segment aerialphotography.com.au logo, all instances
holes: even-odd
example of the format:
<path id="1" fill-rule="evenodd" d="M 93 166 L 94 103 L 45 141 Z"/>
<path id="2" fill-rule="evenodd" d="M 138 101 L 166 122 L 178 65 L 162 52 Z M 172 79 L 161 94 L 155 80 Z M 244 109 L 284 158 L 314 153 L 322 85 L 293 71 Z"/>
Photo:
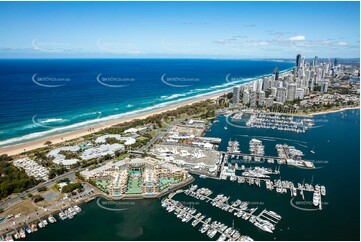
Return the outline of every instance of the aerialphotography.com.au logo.
<path id="1" fill-rule="evenodd" d="M 200 79 L 195 77 L 177 77 L 179 76 L 171 77 L 167 77 L 167 75 L 166 73 L 161 76 L 161 81 L 165 84 L 172 87 L 180 87 L 180 88 L 184 87 L 188 87 L 194 85 L 195 83 L 200 81 Z"/>
<path id="2" fill-rule="evenodd" d="M 47 75 L 48 76 L 41 76 L 37 73 L 32 76 L 32 81 L 37 85 L 43 87 L 49 87 L 51 88 L 56 87 L 60 87 L 65 85 L 72 80 L 68 77 L 64 77 L 55 75 L 51 76 Z"/>
<path id="3" fill-rule="evenodd" d="M 114 75 L 106 76 L 101 73 L 97 75 L 96 79 L 98 83 L 104 86 L 112 88 L 119 88 L 128 86 L 132 84 L 136 79 L 133 77 L 123 77 L 118 75 Z"/>
<path id="4" fill-rule="evenodd" d="M 232 78 L 231 73 L 229 73 L 225 76 L 227 77 L 225 78 L 227 83 L 229 83 L 233 84 L 238 83 L 242 81 L 242 78 L 240 77 L 233 77 Z"/>
<path id="5" fill-rule="evenodd" d="M 110 211 L 123 211 L 128 210 L 130 206 L 134 206 L 136 202 L 132 201 L 112 201 L 104 200 L 100 198 L 97 199 L 97 205 L 101 208 Z"/>
<path id="6" fill-rule="evenodd" d="M 312 201 L 295 201 L 295 197 L 290 200 L 290 205 L 295 208 L 302 211 L 311 212 L 320 211 L 320 207 L 321 208 L 323 209 L 324 207 L 329 205 L 329 203 L 327 202 L 321 202 L 321 207 L 319 204 L 316 208 L 316 205 L 315 207 Z"/>

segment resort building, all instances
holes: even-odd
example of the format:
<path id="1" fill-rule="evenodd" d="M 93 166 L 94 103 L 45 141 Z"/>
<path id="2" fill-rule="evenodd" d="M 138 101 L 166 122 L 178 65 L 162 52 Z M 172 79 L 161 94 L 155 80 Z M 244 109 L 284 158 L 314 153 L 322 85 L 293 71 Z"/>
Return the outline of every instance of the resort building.
<path id="1" fill-rule="evenodd" d="M 85 150 L 80 156 L 82 159 L 87 160 L 95 158 L 98 158 L 107 155 L 114 155 L 115 152 L 120 150 L 124 150 L 124 145 L 115 143 L 116 144 L 103 144 L 97 147 L 93 147 Z"/>
<path id="2" fill-rule="evenodd" d="M 47 153 L 46 157 L 50 157 L 54 158 L 53 161 L 55 163 L 59 165 L 62 165 L 68 168 L 68 170 L 71 166 L 76 164 L 76 163 L 80 160 L 75 158 L 73 159 L 66 159 L 65 155 L 61 154 L 62 151 L 67 152 L 74 152 L 72 153 L 78 152 L 81 148 L 80 146 L 76 145 L 72 146 L 67 146 L 54 149 Z"/>
<path id="3" fill-rule="evenodd" d="M 81 175 L 88 180 L 94 182 L 97 187 L 111 196 L 115 197 L 131 195 L 152 195 L 157 194 L 171 187 L 188 179 L 189 175 L 185 170 L 176 166 L 170 164 L 162 163 L 155 159 L 148 157 L 147 158 L 137 159 L 131 159 L 127 158 L 114 163 L 110 162 L 100 167 L 93 170 L 86 170 L 81 172 Z"/>
<path id="4" fill-rule="evenodd" d="M 33 176 L 34 178 L 38 180 L 42 180 L 46 181 L 48 180 L 49 170 L 46 168 L 38 164 L 38 163 L 31 159 L 27 157 L 24 158 L 16 160 L 13 162 L 14 166 L 18 167 L 19 168 L 24 169 L 25 173 L 29 176 Z"/>
<path id="5" fill-rule="evenodd" d="M 203 149 L 196 147 L 187 146 L 183 145 L 173 145 L 159 144 L 154 147 L 150 152 L 163 161 L 169 164 L 174 164 L 179 167 L 181 167 L 191 172 L 198 174 L 204 174 L 210 176 L 216 176 L 217 169 L 221 162 L 221 153 L 215 150 Z"/>
<path id="6" fill-rule="evenodd" d="M 117 134 L 108 134 L 99 137 L 95 139 L 95 143 L 102 144 L 106 144 L 107 142 L 108 144 L 107 139 L 115 139 L 121 142 L 123 142 L 123 144 L 127 146 L 127 145 L 131 145 L 135 143 L 136 143 L 136 139 L 135 139 L 131 137 L 122 137 L 121 135 Z M 129 128 L 129 132 L 130 134 L 134 130 L 130 130 Z M 139 130 L 135 129 L 135 131 L 136 132 Z"/>

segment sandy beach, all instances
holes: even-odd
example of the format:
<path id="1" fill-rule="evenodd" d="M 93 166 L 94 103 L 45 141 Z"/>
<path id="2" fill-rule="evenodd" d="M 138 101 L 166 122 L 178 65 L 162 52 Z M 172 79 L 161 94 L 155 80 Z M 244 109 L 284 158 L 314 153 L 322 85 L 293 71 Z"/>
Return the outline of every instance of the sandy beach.
<path id="1" fill-rule="evenodd" d="M 63 134 L 54 135 L 23 143 L 0 148 L 0 155 L 4 154 L 11 155 L 17 155 L 21 153 L 26 151 L 30 151 L 38 148 L 45 147 L 44 143 L 48 141 L 52 142 L 52 144 L 57 144 L 66 141 L 79 138 L 86 135 L 97 132 L 104 129 L 108 128 L 117 124 L 131 121 L 135 119 L 144 119 L 150 116 L 172 110 L 174 110 L 182 106 L 193 104 L 193 103 L 209 99 L 215 99 L 229 92 L 229 90 L 225 90 L 224 92 L 216 94 L 206 95 L 196 98 L 175 104 L 159 109 L 132 116 L 106 121 L 102 123 L 80 129 L 73 131 L 62 133 Z"/>

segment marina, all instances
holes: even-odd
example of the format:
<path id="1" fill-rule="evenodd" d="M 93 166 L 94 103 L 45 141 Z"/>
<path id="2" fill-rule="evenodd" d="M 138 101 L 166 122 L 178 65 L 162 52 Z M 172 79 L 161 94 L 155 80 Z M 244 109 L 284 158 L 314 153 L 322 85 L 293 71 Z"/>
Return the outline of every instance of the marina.
<path id="1" fill-rule="evenodd" d="M 38 216 L 38 219 L 30 222 L 24 219 L 23 225 L 20 224 L 18 225 L 14 223 L 12 229 L 12 231 L 8 232 L 4 232 L 0 233 L 0 241 L 12 241 L 20 239 L 26 239 L 27 234 L 31 234 L 36 232 L 40 229 L 47 227 L 48 225 L 57 223 L 58 221 L 56 218 L 55 214 L 51 214 L 51 215 L 43 217 Z M 83 210 L 78 205 L 74 205 L 61 209 L 57 216 L 60 220 L 71 219 Z"/>
<path id="2" fill-rule="evenodd" d="M 217 241 L 254 241 L 249 236 L 245 235 L 241 235 L 239 231 L 232 226 L 228 226 L 218 221 L 212 221 L 212 218 L 208 217 L 208 219 L 205 214 L 197 213 L 197 209 L 184 206 L 182 203 L 172 199 L 175 194 L 170 194 L 169 197 L 162 200 L 162 205 L 168 212 L 172 212 L 183 222 L 187 223 L 194 219 L 191 224 L 194 228 L 199 224 L 201 225 L 199 232 L 203 233 L 207 232 L 207 236 L 211 239 L 216 236 L 214 235 L 220 234 Z M 179 190 L 175 193 L 180 193 L 183 191 Z M 192 186 L 191 189 L 194 190 L 195 186 Z"/>
<path id="3" fill-rule="evenodd" d="M 276 164 L 286 164 L 292 166 L 309 169 L 316 168 L 312 161 L 303 159 L 304 153 L 300 150 L 296 149 L 294 146 L 290 146 L 286 144 L 276 144 L 275 146 L 278 156 L 273 156 L 265 155 L 265 147 L 260 140 L 254 138 L 249 141 L 250 153 L 251 154 L 241 153 L 238 141 L 229 141 L 228 144 L 227 151 L 223 157 L 225 161 L 231 160 L 231 162 L 236 163 L 241 163 L 239 162 L 248 163 L 262 163 L 266 162 L 270 164 L 278 163 Z"/>
<path id="4" fill-rule="evenodd" d="M 215 207 L 229 213 L 233 214 L 233 217 L 240 218 L 253 224 L 257 227 L 266 232 L 272 233 L 276 225 L 281 218 L 282 217 L 275 212 L 269 211 L 265 209 L 257 215 L 255 214 L 259 207 L 249 208 L 248 202 L 243 202 L 238 199 L 232 202 L 229 202 L 230 197 L 228 197 L 223 194 L 219 194 L 213 198 L 209 197 L 214 193 L 210 189 L 206 188 L 198 188 L 195 184 L 188 189 L 184 190 L 180 190 L 176 193 L 181 193 L 183 192 L 187 195 L 205 202 L 210 204 Z M 176 194 L 168 196 L 172 197 Z"/>
<path id="5" fill-rule="evenodd" d="M 290 181 L 278 179 L 271 180 L 268 176 L 264 175 L 266 170 L 269 174 L 279 174 L 277 171 L 273 172 L 268 169 L 255 167 L 254 169 L 247 172 L 243 172 L 241 177 L 234 174 L 222 174 L 220 179 L 226 180 L 229 176 L 231 182 L 237 182 L 240 184 L 257 185 L 255 186 L 261 187 L 261 182 L 264 182 L 267 190 L 273 191 L 274 190 L 278 193 L 282 194 L 285 193 L 285 194 L 289 192 L 291 197 L 296 197 L 299 193 L 304 201 L 305 199 L 304 192 L 310 192 L 314 194 L 314 203 L 312 203 L 322 211 L 321 196 L 326 196 L 326 190 L 325 186 L 321 186 L 317 184 L 314 187 L 311 180 L 311 184 L 305 183 L 297 183 L 297 185 Z M 252 173 L 248 172 L 251 171 Z"/>
<path id="6" fill-rule="evenodd" d="M 279 114 L 253 113 L 249 119 L 246 123 L 247 127 L 258 128 L 270 129 L 274 129 L 282 131 L 289 131 L 299 133 L 305 133 L 308 129 L 314 125 L 314 121 L 309 118 L 304 118 Z"/>

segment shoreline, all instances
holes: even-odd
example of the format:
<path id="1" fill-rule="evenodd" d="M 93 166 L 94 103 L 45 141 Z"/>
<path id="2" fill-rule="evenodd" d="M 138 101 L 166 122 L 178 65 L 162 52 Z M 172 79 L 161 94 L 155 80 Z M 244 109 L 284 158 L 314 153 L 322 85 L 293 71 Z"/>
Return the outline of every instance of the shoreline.
<path id="1" fill-rule="evenodd" d="M 310 114 L 310 116 L 315 116 L 325 114 L 340 112 L 349 110 L 353 110 L 360 109 L 360 106 L 356 107 L 356 106 L 354 107 L 349 107 L 338 109 L 330 110 L 322 111 Z"/>
<path id="2" fill-rule="evenodd" d="M 116 119 L 103 122 L 103 123 L 92 125 L 75 130 L 66 132 L 61 134 L 52 135 L 31 141 L 4 147 L 0 147 L 0 155 L 6 154 L 10 156 L 14 155 L 18 155 L 22 153 L 34 150 L 40 148 L 46 147 L 45 142 L 50 140 L 54 144 L 58 144 L 67 141 L 80 138 L 86 135 L 92 134 L 113 126 L 120 123 L 129 122 L 135 119 L 145 119 L 153 115 L 160 114 L 164 112 L 171 111 L 184 106 L 191 105 L 198 102 L 208 100 L 213 100 L 218 98 L 222 96 L 231 91 L 227 89 L 221 92 L 221 93 L 206 95 L 196 98 L 193 100 L 188 100 L 174 104 L 170 105 L 166 107 L 134 115 L 129 117 L 124 117 Z M 346 107 L 348 108 L 335 109 L 312 113 L 303 114 L 310 117 L 314 117 L 314 116 L 351 110 L 361 109 L 359 107 Z M 249 85 L 255 81 L 251 81 L 242 85 Z"/>
<path id="3" fill-rule="evenodd" d="M 123 117 L 97 124 L 81 128 L 77 130 L 70 131 L 59 134 L 52 135 L 34 140 L 18 144 L 16 144 L 4 147 L 0 147 L 0 155 L 6 154 L 10 156 L 13 155 L 18 155 L 24 152 L 26 152 L 40 148 L 46 147 L 45 142 L 50 141 L 54 144 L 58 144 L 67 141 L 80 138 L 86 135 L 92 134 L 115 125 L 121 123 L 129 122 L 135 119 L 145 119 L 153 115 L 160 114 L 164 112 L 171 111 L 183 106 L 191 105 L 198 102 L 208 100 L 213 100 L 218 98 L 231 91 L 228 89 L 219 93 L 206 95 L 191 100 L 187 100 L 158 109 L 142 113 L 127 117 Z M 246 84 L 252 83 L 251 81 Z"/>

